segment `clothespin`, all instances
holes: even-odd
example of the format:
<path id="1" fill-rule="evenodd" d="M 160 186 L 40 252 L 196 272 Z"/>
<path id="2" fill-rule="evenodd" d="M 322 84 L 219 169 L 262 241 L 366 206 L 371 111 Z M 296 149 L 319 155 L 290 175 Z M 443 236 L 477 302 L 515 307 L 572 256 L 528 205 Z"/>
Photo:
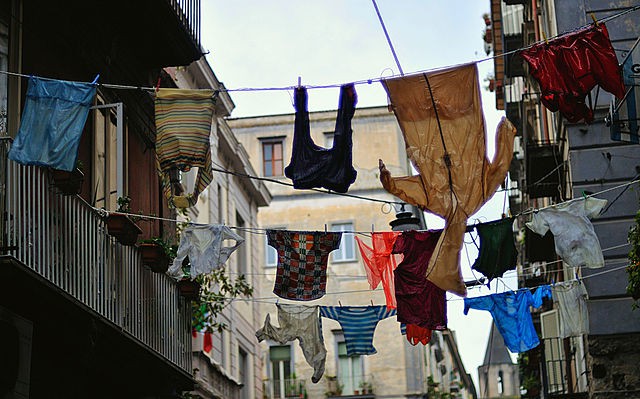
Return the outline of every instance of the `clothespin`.
<path id="1" fill-rule="evenodd" d="M 370 300 L 371 306 L 374 306 L 372 299 Z"/>
<path id="2" fill-rule="evenodd" d="M 297 87 L 301 87 L 301 78 L 302 77 L 298 76 L 297 85 Z"/>
<path id="3" fill-rule="evenodd" d="M 341 303 L 340 299 L 338 302 L 341 308 L 343 305 Z"/>
<path id="4" fill-rule="evenodd" d="M 159 90 L 161 82 L 161 76 L 159 76 L 157 82 L 157 83 L 155 87 L 155 92 L 157 93 Z"/>
<path id="5" fill-rule="evenodd" d="M 555 281 L 552 277 L 551 282 L 552 287 L 554 284 L 555 286 Z"/>
<path id="6" fill-rule="evenodd" d="M 327 233 L 327 224 L 324 224 L 324 232 Z"/>
<path id="7" fill-rule="evenodd" d="M 545 30 L 541 30 L 541 33 L 545 42 L 548 46 L 548 43 L 549 45 L 547 37 L 544 31 Z"/>
<path id="8" fill-rule="evenodd" d="M 594 13 L 592 12 L 591 11 L 590 15 L 596 27 L 600 25 L 599 24 L 596 18 Z"/>
<path id="9" fill-rule="evenodd" d="M 91 84 L 95 84 L 93 85 L 97 84 L 98 80 L 100 76 L 100 74 L 97 74 L 94 79 L 91 83 Z"/>
<path id="10" fill-rule="evenodd" d="M 581 282 L 581 281 L 578 275 L 577 270 L 575 270 L 574 273 L 576 279 L 580 284 Z"/>

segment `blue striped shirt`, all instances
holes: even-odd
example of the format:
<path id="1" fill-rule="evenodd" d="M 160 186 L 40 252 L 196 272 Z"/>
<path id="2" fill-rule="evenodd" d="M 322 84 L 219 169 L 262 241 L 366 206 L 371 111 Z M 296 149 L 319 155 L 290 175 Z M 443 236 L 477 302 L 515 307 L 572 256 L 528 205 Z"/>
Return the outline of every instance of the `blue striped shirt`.
<path id="1" fill-rule="evenodd" d="M 388 317 L 396 315 L 396 309 L 392 309 L 388 310 L 386 306 L 320 306 L 320 312 L 321 316 L 333 319 L 339 322 L 343 330 L 348 356 L 359 355 L 368 355 L 378 353 L 373 344 L 373 338 L 376 326 L 379 321 Z"/>

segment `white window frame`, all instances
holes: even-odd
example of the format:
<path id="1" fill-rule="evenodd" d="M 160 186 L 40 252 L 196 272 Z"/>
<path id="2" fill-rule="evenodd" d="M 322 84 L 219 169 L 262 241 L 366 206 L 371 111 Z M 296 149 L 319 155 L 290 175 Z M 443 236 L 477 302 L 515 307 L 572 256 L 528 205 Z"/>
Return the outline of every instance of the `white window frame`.
<path id="1" fill-rule="evenodd" d="M 342 232 L 342 236 L 339 248 L 331 252 L 331 259 L 333 263 L 352 262 L 357 261 L 356 249 L 355 245 L 356 245 L 353 232 L 354 230 L 354 223 L 350 221 L 346 221 L 342 222 L 336 222 L 331 224 L 331 232 Z M 350 250 L 351 253 L 346 253 Z"/>
<path id="2" fill-rule="evenodd" d="M 265 244 L 264 260 L 266 268 L 273 268 L 277 266 L 278 261 L 278 257 L 277 250 L 268 244 L 268 237 L 265 233 L 264 246 Z M 272 227 L 268 229 L 275 230 L 282 230 L 286 227 L 278 226 L 280 227 Z M 272 259 L 269 257 L 273 257 Z"/>

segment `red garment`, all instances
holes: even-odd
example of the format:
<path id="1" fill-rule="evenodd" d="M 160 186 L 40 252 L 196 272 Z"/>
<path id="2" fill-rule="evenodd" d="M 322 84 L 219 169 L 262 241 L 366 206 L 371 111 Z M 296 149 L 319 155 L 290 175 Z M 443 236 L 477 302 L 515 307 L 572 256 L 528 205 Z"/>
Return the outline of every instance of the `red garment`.
<path id="1" fill-rule="evenodd" d="M 365 264 L 365 270 L 367 274 L 368 281 L 372 290 L 376 289 L 381 281 L 385 295 L 387 309 L 396 309 L 395 289 L 393 273 L 397 266 L 402 260 L 402 255 L 398 254 L 392 254 L 392 250 L 397 237 L 400 235 L 400 232 L 376 232 L 372 234 L 372 248 L 365 244 L 359 237 L 355 237 L 361 254 Z"/>
<path id="2" fill-rule="evenodd" d="M 408 325 L 413 324 L 423 328 L 441 330 L 447 329 L 445 292 L 427 279 L 426 272 L 429 262 L 440 236 L 440 232 L 430 232 L 404 231 L 396 240 L 392 253 L 404 253 L 404 258 L 394 272 L 395 290 L 397 305 L 397 321 Z"/>
<path id="3" fill-rule="evenodd" d="M 408 324 L 406 327 L 406 337 L 411 345 L 416 346 L 419 342 L 426 346 L 430 342 L 432 335 L 432 330 L 425 328 L 412 324 Z"/>
<path id="4" fill-rule="evenodd" d="M 623 98 L 625 92 L 622 75 L 615 52 L 610 41 L 606 26 L 600 23 L 560 37 L 546 43 L 539 43 L 522 51 L 523 58 L 528 62 L 531 74 L 539 83 L 542 93 L 541 101 L 551 111 L 559 111 L 570 122 L 577 122 L 584 119 L 587 124 L 593 121 L 593 112 L 585 103 L 585 97 L 597 84 L 607 91 L 619 98 Z"/>

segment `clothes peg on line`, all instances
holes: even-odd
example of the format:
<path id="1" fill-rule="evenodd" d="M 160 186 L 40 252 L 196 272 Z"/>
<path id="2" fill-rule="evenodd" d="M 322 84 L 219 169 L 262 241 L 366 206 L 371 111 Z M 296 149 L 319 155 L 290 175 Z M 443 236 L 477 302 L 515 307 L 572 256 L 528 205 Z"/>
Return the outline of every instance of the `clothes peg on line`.
<path id="1" fill-rule="evenodd" d="M 370 300 L 371 306 L 374 306 L 372 299 Z"/>
<path id="2" fill-rule="evenodd" d="M 596 18 L 594 13 L 592 12 L 591 11 L 590 15 L 596 27 L 600 25 L 599 24 Z"/>
<path id="3" fill-rule="evenodd" d="M 340 299 L 338 302 L 341 308 L 343 305 L 341 303 Z"/>
<path id="4" fill-rule="evenodd" d="M 297 87 L 301 87 L 301 76 L 298 76 L 297 83 Z"/>

